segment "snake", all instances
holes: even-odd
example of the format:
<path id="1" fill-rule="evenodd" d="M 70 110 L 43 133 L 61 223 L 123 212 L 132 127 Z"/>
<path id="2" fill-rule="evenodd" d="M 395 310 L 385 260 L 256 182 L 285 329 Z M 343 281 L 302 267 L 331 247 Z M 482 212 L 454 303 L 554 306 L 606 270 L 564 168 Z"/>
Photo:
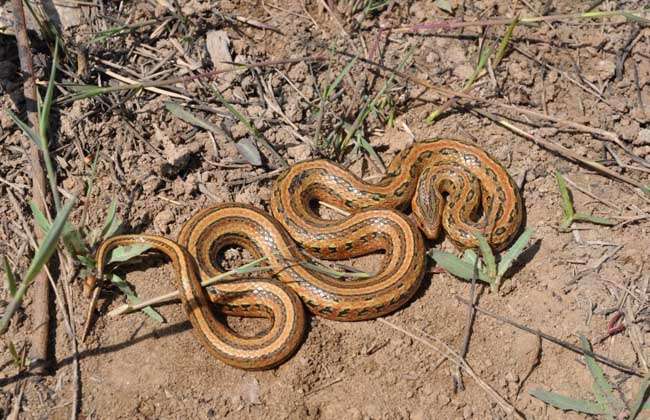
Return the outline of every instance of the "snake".
<path id="1" fill-rule="evenodd" d="M 149 243 L 169 257 L 176 272 L 183 307 L 201 342 L 217 358 L 230 365 L 246 369 L 265 369 L 279 365 L 295 352 L 304 334 L 305 320 L 300 301 L 314 315 L 337 321 L 361 321 L 384 316 L 404 306 L 419 288 L 426 266 L 424 235 L 433 241 L 443 232 L 460 249 L 477 247 L 477 234 L 483 234 L 493 248 L 501 250 L 509 244 L 517 233 L 523 220 L 523 205 L 519 191 L 506 169 L 481 148 L 459 140 L 436 139 L 419 142 L 396 156 L 389 166 L 386 176 L 376 183 L 368 183 L 337 164 L 323 159 L 300 162 L 289 167 L 276 181 L 271 194 L 270 207 L 272 215 L 248 205 L 234 203 L 218 205 L 197 211 L 182 227 L 176 242 L 149 235 L 120 235 L 102 244 L 98 252 L 98 279 L 108 250 L 116 246 L 138 242 Z M 200 279 L 217 275 L 224 271 L 215 263 L 219 254 L 231 247 L 242 247 L 255 258 L 265 257 L 277 281 L 244 279 L 219 284 L 207 290 L 200 287 Z M 310 256 L 326 260 L 341 260 L 380 252 L 383 260 L 369 278 L 346 280 L 314 270 L 305 264 Z M 238 335 L 216 319 L 209 305 L 216 304 L 225 314 L 270 318 L 273 322 L 271 329 L 253 338 Z M 313 205 L 320 201 L 351 213 L 343 218 L 329 219 L 322 217 Z M 411 216 L 403 214 L 410 206 Z"/>

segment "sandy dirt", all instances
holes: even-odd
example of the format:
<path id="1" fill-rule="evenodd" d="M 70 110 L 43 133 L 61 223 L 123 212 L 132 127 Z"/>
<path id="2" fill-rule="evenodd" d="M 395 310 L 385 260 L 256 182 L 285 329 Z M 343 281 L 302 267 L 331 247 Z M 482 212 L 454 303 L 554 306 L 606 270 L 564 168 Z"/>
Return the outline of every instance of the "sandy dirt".
<path id="1" fill-rule="evenodd" d="M 398 76 L 381 92 L 389 75 L 361 58 L 392 68 L 402 65 L 406 74 L 459 92 L 474 70 L 481 42 L 494 49 L 508 25 L 429 30 L 418 33 L 382 30 L 448 19 L 478 20 L 502 17 L 568 14 L 586 11 L 591 1 L 451 1 L 453 18 L 430 1 L 391 2 L 365 14 L 351 6 L 382 2 L 224 1 L 215 6 L 206 1 L 104 3 L 102 7 L 76 7 L 78 15 L 62 32 L 68 47 L 61 83 L 120 85 L 114 74 L 134 80 L 191 76 L 230 66 L 221 62 L 253 63 L 316 56 L 325 60 L 261 66 L 211 79 L 198 77 L 153 91 L 118 91 L 98 97 L 67 102 L 71 88 L 60 88 L 52 119 L 51 145 L 61 190 L 81 199 L 70 220 L 91 230 L 101 227 L 111 201 L 116 199 L 125 232 L 159 234 L 174 238 L 194 211 L 212 204 L 235 201 L 266 209 L 279 163 L 265 146 L 257 142 L 263 165 L 251 166 L 234 145 L 235 140 L 255 145 L 255 137 L 212 93 L 217 88 L 288 163 L 319 157 L 335 158 L 359 176 L 377 179 L 382 169 L 363 148 L 351 147 L 338 154 L 335 147 L 370 99 L 379 93 L 377 106 L 358 130 L 387 165 L 396 153 L 421 138 L 448 137 L 474 142 L 494 155 L 523 186 L 527 226 L 536 230 L 531 244 L 496 294 L 481 286 L 478 306 L 576 345 L 583 334 L 595 345 L 593 350 L 643 371 L 648 357 L 648 262 L 650 200 L 640 190 L 572 162 L 472 112 L 472 106 L 451 108 L 433 125 L 423 120 L 446 99 L 429 89 Z M 167 322 L 159 324 L 140 312 L 111 319 L 105 314 L 127 300 L 115 287 L 102 292 L 98 317 L 87 340 L 80 344 L 80 418 L 373 419 L 508 418 L 495 399 L 467 374 L 463 375 L 464 390 L 453 391 L 456 366 L 431 347 L 380 321 L 341 323 L 310 317 L 307 337 L 295 356 L 273 371 L 246 372 L 221 364 L 200 347 L 178 302 L 156 308 Z M 631 153 L 600 137 L 511 110 L 505 113 L 517 127 L 647 185 L 650 181 L 650 98 L 650 31 L 621 17 L 589 20 L 572 18 L 517 27 L 504 59 L 473 86 L 472 95 L 616 133 Z M 578 398 L 591 400 L 591 377 L 580 355 L 478 313 L 471 332 L 467 361 L 476 374 L 527 418 L 585 418 L 582 414 L 557 410 L 528 395 L 537 387 Z M 72 352 L 59 307 L 51 306 L 58 322 L 53 327 L 54 373 L 41 378 L 18 372 L 7 348 L 10 339 L 20 350 L 30 342 L 32 297 L 28 295 L 2 343 L 0 405 L 3 415 L 18 411 L 20 418 L 69 418 L 74 392 Z M 410 303 L 385 320 L 439 348 L 445 344 L 458 353 L 465 335 L 469 309 L 454 298 L 470 296 L 470 286 L 431 264 L 420 291 Z M 29 221 L 30 171 L 21 131 L 3 111 L 0 120 L 0 215 L 0 255 L 7 255 L 17 273 L 24 273 L 31 259 L 28 237 L 7 193 L 15 195 L 21 214 Z M 153 297 L 173 290 L 173 270 L 164 260 L 146 257 L 147 262 L 119 269 L 140 297 Z M 0 35 L 0 105 L 25 117 L 15 38 Z M 560 230 L 562 211 L 555 170 L 597 199 L 572 188 L 576 209 L 618 222 L 612 227 L 578 222 L 570 233 Z M 83 272 L 69 284 L 74 326 L 80 336 L 88 301 L 82 294 Z M 227 133 L 219 136 L 187 123 L 165 110 L 167 101 L 174 101 Z M 628 404 L 642 384 L 640 379 L 605 366 L 605 374 Z M 33 50 L 40 80 L 47 80 L 52 55 L 34 31 Z M 359 56 L 320 114 L 322 94 L 351 60 L 335 49 Z M 156 22 L 91 44 L 94 35 L 120 24 L 152 21 Z M 618 310 L 624 311 L 624 331 L 606 339 L 608 324 Z M 644 3 L 604 1 L 598 10 L 637 9 Z M 230 321 L 238 330 L 259 330 L 264 321 Z M 382 256 L 371 256 L 350 264 L 370 271 Z M 234 251 L 228 263 L 235 267 L 247 260 Z M 426 244 L 454 252 L 449 242 Z M 503 109 L 487 105 L 476 109 L 496 112 Z M 2 301 L 11 300 L 3 288 Z"/>

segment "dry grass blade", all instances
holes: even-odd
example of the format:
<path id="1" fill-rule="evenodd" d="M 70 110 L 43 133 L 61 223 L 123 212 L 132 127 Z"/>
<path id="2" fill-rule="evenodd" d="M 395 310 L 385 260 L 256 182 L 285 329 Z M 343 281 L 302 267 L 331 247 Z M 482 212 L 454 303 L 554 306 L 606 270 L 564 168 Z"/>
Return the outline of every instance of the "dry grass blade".
<path id="1" fill-rule="evenodd" d="M 151 306 L 172 301 L 179 298 L 179 291 L 175 291 L 140 302 L 136 304 L 128 304 L 122 305 L 109 312 L 107 316 L 112 317 L 133 312 Z M 255 272 L 271 270 L 271 267 L 256 267 L 261 263 L 267 259 L 267 257 L 262 257 L 234 269 L 201 282 L 202 287 L 207 287 L 228 279 L 233 276 Z"/>

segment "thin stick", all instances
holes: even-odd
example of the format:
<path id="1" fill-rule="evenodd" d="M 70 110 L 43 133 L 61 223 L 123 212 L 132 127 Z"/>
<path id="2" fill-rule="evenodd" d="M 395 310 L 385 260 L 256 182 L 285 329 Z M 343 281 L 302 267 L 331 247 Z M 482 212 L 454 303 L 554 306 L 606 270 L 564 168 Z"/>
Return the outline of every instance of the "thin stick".
<path id="1" fill-rule="evenodd" d="M 618 173 L 596 162 L 584 158 L 577 153 L 560 145 L 549 142 L 521 129 L 513 124 L 498 116 L 484 110 L 474 109 L 471 111 L 483 116 L 525 138 L 532 141 L 538 145 L 559 155 L 575 162 L 580 163 L 596 171 L 618 180 L 637 187 L 643 190 L 648 189 L 640 182 Z"/>
<path id="2" fill-rule="evenodd" d="M 468 352 L 469 344 L 470 339 L 476 312 L 474 306 L 476 303 L 476 282 L 478 275 L 478 259 L 476 259 L 472 274 L 470 292 L 470 300 L 473 304 L 468 307 L 467 319 L 465 329 L 465 334 L 462 345 L 460 355 L 464 360 Z M 457 373 L 457 379 L 454 380 L 454 390 L 464 390 L 464 389 L 460 367 Z"/>
<path id="3" fill-rule="evenodd" d="M 49 309 L 51 300 L 50 289 L 45 271 L 43 270 L 35 277 L 31 292 L 33 295 L 33 304 L 32 322 L 38 326 L 31 336 L 31 357 L 34 362 L 32 371 L 40 376 L 48 372 L 50 365 L 49 355 L 50 329 L 50 322 Z M 25 14 L 22 0 L 12 0 L 15 20 L 16 40 L 22 75 L 24 79 L 23 88 L 28 119 L 35 132 L 39 132 L 37 109 L 37 98 L 32 56 L 26 26 Z M 23 136 L 22 141 L 23 148 L 28 151 L 31 170 L 32 186 L 32 200 L 40 211 L 44 214 L 48 214 L 46 202 L 46 181 L 42 163 L 41 153 L 37 145 Z M 36 240 L 39 244 L 44 239 L 44 233 L 40 228 L 35 227 Z"/>
<path id="4" fill-rule="evenodd" d="M 432 343 L 432 342 L 412 333 L 397 325 L 380 317 L 377 321 L 389 326 L 439 353 L 443 354 L 446 358 L 455 363 L 472 377 L 483 390 L 508 414 L 520 419 L 524 419 L 511 404 L 506 400 L 492 387 L 480 378 L 473 370 L 469 364 L 456 353 L 446 344 L 437 338 L 429 335 L 422 331 L 418 332 L 430 340 L 435 341 L 443 347 L 441 349 Z"/>
<path id="5" fill-rule="evenodd" d="M 588 355 L 605 364 L 620 371 L 641 377 L 644 375 L 640 371 L 633 367 L 594 352 L 585 351 L 581 348 L 570 343 L 547 334 L 539 330 L 533 329 L 504 317 L 491 312 L 473 304 L 476 311 L 500 321 L 537 336 L 568 349 L 576 353 L 583 355 Z M 470 302 L 458 296 L 454 296 L 458 301 L 466 305 L 472 305 Z"/>

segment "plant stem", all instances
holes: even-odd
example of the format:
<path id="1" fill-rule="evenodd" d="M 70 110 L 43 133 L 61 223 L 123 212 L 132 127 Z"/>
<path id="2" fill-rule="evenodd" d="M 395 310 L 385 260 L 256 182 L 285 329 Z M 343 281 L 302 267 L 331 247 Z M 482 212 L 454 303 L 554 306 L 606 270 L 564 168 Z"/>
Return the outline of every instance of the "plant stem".
<path id="1" fill-rule="evenodd" d="M 36 326 L 31 335 L 31 357 L 34 361 L 32 371 L 40 375 L 46 374 L 49 368 L 48 350 L 50 339 L 50 315 L 49 311 L 51 299 L 48 281 L 44 269 L 34 278 L 32 313 L 32 323 Z M 33 69 L 33 63 L 22 0 L 12 0 L 15 20 L 16 39 L 21 70 L 24 77 L 23 91 L 28 120 L 32 126 L 35 132 L 39 132 L 38 127 L 36 84 Z M 46 195 L 46 182 L 42 164 L 41 152 L 36 144 L 24 136 L 23 141 L 23 147 L 28 153 L 31 168 L 32 184 L 32 200 L 36 206 L 43 214 L 47 214 Z M 39 243 L 44 239 L 44 232 L 35 226 L 35 236 Z"/>

